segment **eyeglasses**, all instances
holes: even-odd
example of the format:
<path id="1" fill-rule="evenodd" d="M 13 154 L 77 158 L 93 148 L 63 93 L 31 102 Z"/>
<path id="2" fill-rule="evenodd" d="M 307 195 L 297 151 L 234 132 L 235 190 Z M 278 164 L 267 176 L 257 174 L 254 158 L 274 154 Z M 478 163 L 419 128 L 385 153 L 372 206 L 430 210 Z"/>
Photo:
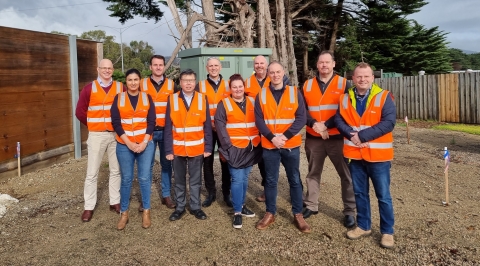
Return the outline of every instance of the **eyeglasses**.
<path id="1" fill-rule="evenodd" d="M 101 70 L 106 70 L 111 71 L 114 69 L 110 67 L 97 67 Z"/>
<path id="2" fill-rule="evenodd" d="M 180 80 L 186 83 L 195 83 L 196 80 L 194 79 L 182 79 Z"/>

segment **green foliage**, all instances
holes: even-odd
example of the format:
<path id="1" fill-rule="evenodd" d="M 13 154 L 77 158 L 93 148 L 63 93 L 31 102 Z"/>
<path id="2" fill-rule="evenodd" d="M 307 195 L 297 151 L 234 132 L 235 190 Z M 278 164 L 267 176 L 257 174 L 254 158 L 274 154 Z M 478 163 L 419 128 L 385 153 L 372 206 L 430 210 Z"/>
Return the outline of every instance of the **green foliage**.
<path id="1" fill-rule="evenodd" d="M 125 83 L 125 74 L 120 70 L 114 70 L 113 74 L 112 76 L 113 80 L 123 82 L 121 83 Z"/>
<path id="2" fill-rule="evenodd" d="M 141 72 L 149 69 L 149 60 L 155 53 L 154 49 L 147 42 L 141 41 L 131 41 L 130 46 L 126 44 L 123 44 L 124 67 L 125 71 L 131 68 L 136 68 Z M 121 73 L 121 49 L 120 44 L 115 42 L 115 37 L 107 35 L 105 31 L 101 30 L 95 30 L 82 33 L 80 38 L 103 42 L 103 57 L 112 60 L 115 69 L 118 69 Z"/>
<path id="3" fill-rule="evenodd" d="M 473 69 L 477 70 L 480 69 L 480 53 L 470 54 L 465 54 L 462 50 L 453 48 L 451 48 L 448 50 L 451 66 L 452 64 L 453 70 L 460 70 Z"/>
<path id="4" fill-rule="evenodd" d="M 480 135 L 480 126 L 478 125 L 458 124 L 443 124 L 441 125 L 437 125 L 433 127 L 434 129 L 441 130 L 446 130 L 455 131 L 464 132 L 469 134 Z"/>
<path id="5" fill-rule="evenodd" d="M 140 16 L 148 19 L 152 19 L 157 23 L 163 16 L 163 12 L 159 8 L 157 1 L 153 0 L 103 0 L 104 2 L 113 3 L 107 7 L 107 10 L 111 11 L 111 17 L 118 17 L 120 22 L 123 24 L 128 20 L 132 19 L 136 16 Z"/>
<path id="6" fill-rule="evenodd" d="M 405 16 L 416 12 L 427 3 L 422 0 L 409 0 L 405 1 L 395 0 L 384 1 L 376 0 L 361 0 L 363 6 L 358 13 L 358 17 L 349 18 L 349 23 L 342 28 L 343 40 L 339 42 L 337 52 L 344 61 L 342 65 L 342 70 L 347 71 L 353 70 L 355 63 L 363 60 L 376 68 L 389 72 L 396 72 L 408 75 L 417 75 L 419 70 L 424 70 L 427 74 L 443 73 L 451 70 L 446 39 L 446 34 L 435 27 L 428 29 L 413 20 L 408 20 Z"/>

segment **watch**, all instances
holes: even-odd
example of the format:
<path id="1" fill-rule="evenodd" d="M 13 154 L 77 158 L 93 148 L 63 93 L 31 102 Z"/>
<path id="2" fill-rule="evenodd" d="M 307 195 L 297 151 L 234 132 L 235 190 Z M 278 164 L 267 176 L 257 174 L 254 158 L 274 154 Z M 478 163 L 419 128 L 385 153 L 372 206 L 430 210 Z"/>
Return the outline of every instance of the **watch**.
<path id="1" fill-rule="evenodd" d="M 148 142 L 148 140 L 144 140 L 143 143 L 147 144 Z"/>

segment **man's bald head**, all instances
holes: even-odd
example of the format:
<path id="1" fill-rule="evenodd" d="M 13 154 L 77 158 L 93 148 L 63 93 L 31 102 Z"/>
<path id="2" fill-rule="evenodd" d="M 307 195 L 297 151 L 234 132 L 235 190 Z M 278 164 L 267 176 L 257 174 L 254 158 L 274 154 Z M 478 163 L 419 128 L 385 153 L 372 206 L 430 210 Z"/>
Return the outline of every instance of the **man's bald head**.
<path id="1" fill-rule="evenodd" d="M 99 63 L 99 65 L 97 69 L 98 75 L 103 82 L 105 83 L 109 83 L 112 77 L 113 73 L 114 70 L 112 61 L 108 59 L 102 59 Z"/>
<path id="2" fill-rule="evenodd" d="M 264 56 L 260 55 L 258 55 L 254 60 L 254 68 L 257 79 L 264 79 L 267 74 L 267 60 Z"/>

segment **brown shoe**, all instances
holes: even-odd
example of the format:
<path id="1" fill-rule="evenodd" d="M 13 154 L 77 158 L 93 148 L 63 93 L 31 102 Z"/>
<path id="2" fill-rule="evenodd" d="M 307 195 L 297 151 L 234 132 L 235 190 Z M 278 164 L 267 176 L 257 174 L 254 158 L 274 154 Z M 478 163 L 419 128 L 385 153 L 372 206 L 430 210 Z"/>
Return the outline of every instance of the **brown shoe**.
<path id="1" fill-rule="evenodd" d="M 164 205 L 166 205 L 166 207 L 170 209 L 174 209 L 176 206 L 176 205 L 171 199 L 171 197 L 166 197 L 161 199 L 161 203 Z"/>
<path id="2" fill-rule="evenodd" d="M 393 235 L 389 234 L 382 234 L 382 236 L 380 244 L 381 247 L 391 249 L 394 247 L 394 240 Z"/>
<path id="3" fill-rule="evenodd" d="M 120 214 L 120 219 L 117 225 L 117 229 L 119 230 L 123 230 L 128 222 L 129 218 L 128 215 L 128 211 L 126 211 Z"/>
<path id="4" fill-rule="evenodd" d="M 150 209 L 147 209 L 143 211 L 142 220 L 142 227 L 146 229 L 150 227 L 151 225 L 150 213 Z"/>
<path id="5" fill-rule="evenodd" d="M 262 230 L 266 229 L 269 225 L 273 224 L 275 220 L 275 216 L 272 213 L 266 212 L 263 218 L 257 223 L 256 227 L 258 230 Z"/>
<path id="6" fill-rule="evenodd" d="M 347 232 L 347 238 L 351 240 L 355 240 L 365 236 L 369 236 L 371 234 L 371 230 L 367 230 L 367 231 L 362 229 L 357 226 L 356 228 Z"/>
<path id="7" fill-rule="evenodd" d="M 115 205 L 110 205 L 110 211 L 113 211 L 119 214 L 120 212 L 120 204 L 113 204 Z"/>
<path id="8" fill-rule="evenodd" d="M 256 197 L 256 201 L 260 202 L 264 202 L 266 201 L 265 194 L 266 193 L 262 193 L 262 194 Z"/>
<path id="9" fill-rule="evenodd" d="M 84 210 L 83 214 L 82 212 L 81 220 L 84 222 L 89 222 L 91 219 L 93 214 L 93 210 Z"/>
<path id="10" fill-rule="evenodd" d="M 294 215 L 294 220 L 293 222 L 295 225 L 301 232 L 306 233 L 310 233 L 311 231 L 311 229 L 309 225 L 308 225 L 303 217 L 303 215 L 302 213 L 298 213 Z"/>
<path id="11" fill-rule="evenodd" d="M 141 201 L 140 204 L 138 208 L 138 212 L 143 212 L 144 211 L 143 204 Z"/>

